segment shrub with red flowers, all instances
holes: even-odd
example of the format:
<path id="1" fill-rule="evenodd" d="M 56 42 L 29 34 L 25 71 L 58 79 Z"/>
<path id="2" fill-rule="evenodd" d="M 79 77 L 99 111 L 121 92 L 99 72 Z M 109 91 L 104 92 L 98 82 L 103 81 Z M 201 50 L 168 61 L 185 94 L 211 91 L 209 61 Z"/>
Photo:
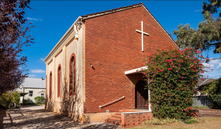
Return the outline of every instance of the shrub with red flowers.
<path id="1" fill-rule="evenodd" d="M 192 97 L 195 91 L 195 86 L 197 86 L 198 80 L 201 76 L 200 73 L 204 72 L 202 62 L 205 59 L 199 55 L 199 51 L 189 48 L 182 50 L 158 50 L 158 54 L 150 54 L 147 59 L 148 61 L 147 63 L 148 69 L 144 72 L 148 79 L 148 87 L 150 90 L 152 109 L 153 114 L 158 118 L 167 118 L 186 119 L 190 116 L 191 112 L 191 108 L 192 104 Z"/>

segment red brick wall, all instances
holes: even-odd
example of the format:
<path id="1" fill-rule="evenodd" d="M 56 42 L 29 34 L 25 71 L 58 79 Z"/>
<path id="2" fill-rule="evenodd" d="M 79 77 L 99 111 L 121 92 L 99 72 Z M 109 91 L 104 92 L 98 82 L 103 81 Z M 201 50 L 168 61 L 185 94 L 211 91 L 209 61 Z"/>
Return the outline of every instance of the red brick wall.
<path id="1" fill-rule="evenodd" d="M 146 120 L 151 120 L 153 119 L 153 115 L 152 113 L 148 113 L 142 112 L 144 113 L 132 113 L 122 114 L 121 117 L 122 115 L 121 120 L 121 126 L 125 128 L 127 128 L 141 125 L 142 123 L 148 121 Z"/>
<path id="2" fill-rule="evenodd" d="M 145 10 L 142 6 L 135 8 L 94 18 L 86 20 L 85 23 L 86 28 L 85 33 L 85 84 L 85 91 L 86 99 L 84 105 L 84 113 L 97 112 L 105 112 L 108 108 L 110 112 L 114 112 L 123 109 L 131 109 L 135 107 L 135 90 L 134 92 L 136 81 L 140 80 L 132 77 L 134 76 L 126 76 L 124 73 L 125 71 L 136 68 L 141 67 L 142 59 L 147 55 L 153 52 L 156 52 L 156 49 L 165 49 L 169 47 L 177 48 L 174 44 L 157 24 Z M 141 51 L 141 34 L 136 32 L 135 29 L 141 30 L 141 21 L 145 22 L 144 23 L 144 31 L 149 33 L 149 37 L 144 35 L 144 52 Z M 99 106 L 119 98 L 125 95 L 125 99 L 100 109 L 99 110 Z M 94 67 L 96 69 L 91 69 L 90 62 Z"/>

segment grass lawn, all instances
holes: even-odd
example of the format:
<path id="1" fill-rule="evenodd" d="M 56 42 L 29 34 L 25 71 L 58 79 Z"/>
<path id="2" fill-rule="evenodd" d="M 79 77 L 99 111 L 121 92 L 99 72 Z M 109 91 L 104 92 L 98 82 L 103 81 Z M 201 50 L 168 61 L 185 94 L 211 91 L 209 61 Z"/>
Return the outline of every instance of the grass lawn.
<path id="1" fill-rule="evenodd" d="M 198 123 L 190 124 L 177 124 L 177 123 L 162 125 L 142 125 L 137 127 L 131 128 L 129 129 L 217 129 L 221 128 L 221 117 L 202 117 L 197 119 Z"/>
<path id="2" fill-rule="evenodd" d="M 192 106 L 193 109 L 211 109 L 207 107 L 201 107 L 203 106 L 199 107 L 201 106 Z"/>

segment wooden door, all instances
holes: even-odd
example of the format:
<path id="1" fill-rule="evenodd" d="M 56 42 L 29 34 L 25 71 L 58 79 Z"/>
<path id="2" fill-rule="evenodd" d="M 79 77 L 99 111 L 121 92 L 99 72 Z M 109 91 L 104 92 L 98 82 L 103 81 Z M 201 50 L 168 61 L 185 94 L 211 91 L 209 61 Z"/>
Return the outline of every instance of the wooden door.
<path id="1" fill-rule="evenodd" d="M 147 88 L 145 91 L 144 89 L 146 85 L 147 84 L 143 81 L 138 81 L 135 88 L 135 108 L 142 109 L 146 109 L 149 107 L 144 105 L 147 104 L 148 96 L 148 92 Z"/>

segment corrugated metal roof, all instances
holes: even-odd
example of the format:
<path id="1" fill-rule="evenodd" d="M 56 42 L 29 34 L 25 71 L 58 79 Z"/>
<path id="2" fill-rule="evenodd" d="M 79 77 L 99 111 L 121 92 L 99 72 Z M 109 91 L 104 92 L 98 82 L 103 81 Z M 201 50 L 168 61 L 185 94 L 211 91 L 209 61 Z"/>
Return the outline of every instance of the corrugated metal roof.
<path id="1" fill-rule="evenodd" d="M 198 80 L 198 85 L 196 86 L 200 86 L 203 81 L 204 83 L 204 80 L 200 78 Z"/>
<path id="2" fill-rule="evenodd" d="M 213 81 L 217 80 L 212 78 L 208 78 L 202 82 L 200 82 L 202 83 L 198 85 L 200 86 L 205 85 L 212 82 Z"/>
<path id="3" fill-rule="evenodd" d="M 22 82 L 21 87 L 34 88 L 46 88 L 46 80 L 41 78 L 25 78 L 23 84 Z"/>

